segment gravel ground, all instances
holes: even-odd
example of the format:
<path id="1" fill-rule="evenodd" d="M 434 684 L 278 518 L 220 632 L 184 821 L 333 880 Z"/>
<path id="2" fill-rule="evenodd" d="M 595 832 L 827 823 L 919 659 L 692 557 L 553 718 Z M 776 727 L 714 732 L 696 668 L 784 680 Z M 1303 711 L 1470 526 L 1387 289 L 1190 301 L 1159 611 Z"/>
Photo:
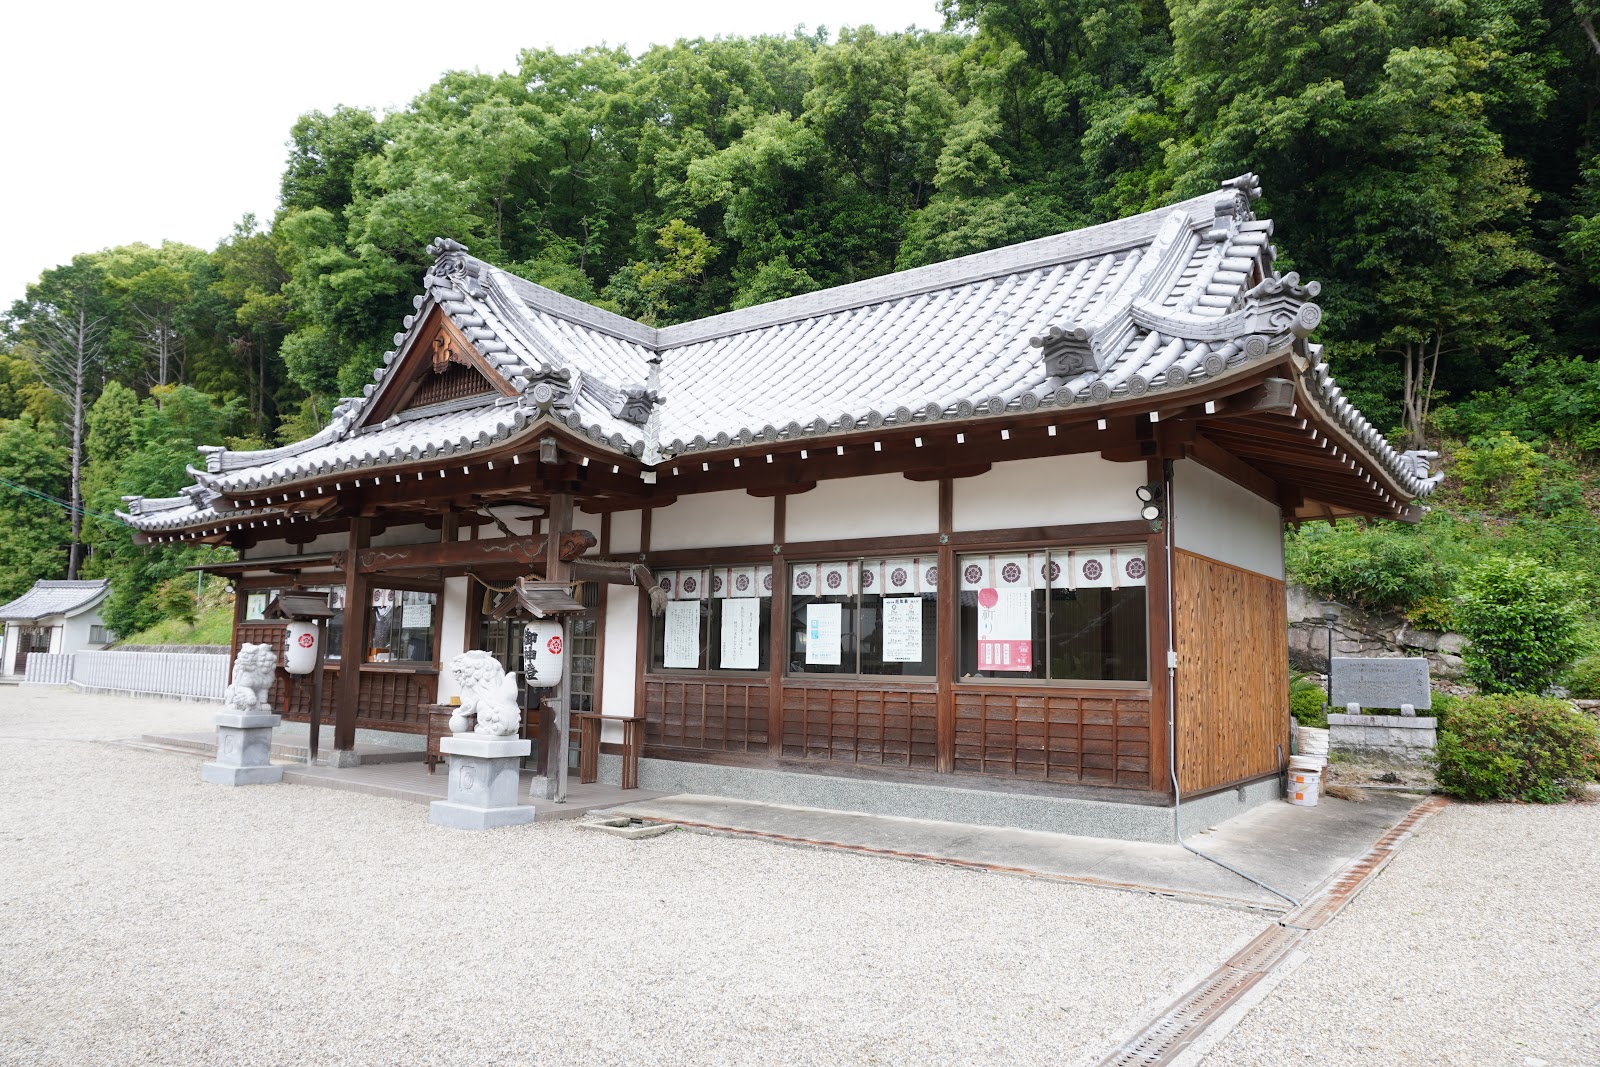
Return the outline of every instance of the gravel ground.
<path id="1" fill-rule="evenodd" d="M 1380 876 L 1332 923 L 1306 942 L 1306 959 L 1205 1058 L 1206 1067 L 1246 1067 L 1294 1062 L 1349 1065 L 1508 1065 L 1526 1067 L 1600 1064 L 1600 802 L 1556 807 L 1454 804 L 1425 822 Z"/>
<path id="2" fill-rule="evenodd" d="M 475 834 L 430 827 L 419 804 L 293 785 L 230 789 L 200 784 L 197 759 L 98 743 L 150 729 L 206 729 L 210 708 L 12 688 L 0 694 L 0 1064 L 548 1063 L 619 1064 L 1063 1064 L 1090 1062 L 1262 928 L 1259 916 L 1145 896 L 683 833 L 633 843 L 551 824 Z M 1513 966 L 1509 949 L 1497 948 L 1497 965 Z"/>

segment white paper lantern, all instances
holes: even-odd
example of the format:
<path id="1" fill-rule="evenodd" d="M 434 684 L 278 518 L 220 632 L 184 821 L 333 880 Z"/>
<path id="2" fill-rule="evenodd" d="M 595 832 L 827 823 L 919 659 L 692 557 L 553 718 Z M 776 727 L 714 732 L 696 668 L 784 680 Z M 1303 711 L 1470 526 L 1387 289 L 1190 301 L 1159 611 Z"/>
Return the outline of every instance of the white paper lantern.
<path id="1" fill-rule="evenodd" d="M 316 664 L 318 648 L 318 636 L 316 624 L 304 621 L 291 621 L 286 625 L 284 663 L 286 671 L 293 675 L 304 675 L 312 673 Z"/>
<path id="2" fill-rule="evenodd" d="M 558 686 L 562 680 L 565 660 L 565 643 L 564 628 L 560 621 L 555 619 L 528 620 L 524 630 L 523 641 L 525 679 L 530 686 L 545 688 Z"/>

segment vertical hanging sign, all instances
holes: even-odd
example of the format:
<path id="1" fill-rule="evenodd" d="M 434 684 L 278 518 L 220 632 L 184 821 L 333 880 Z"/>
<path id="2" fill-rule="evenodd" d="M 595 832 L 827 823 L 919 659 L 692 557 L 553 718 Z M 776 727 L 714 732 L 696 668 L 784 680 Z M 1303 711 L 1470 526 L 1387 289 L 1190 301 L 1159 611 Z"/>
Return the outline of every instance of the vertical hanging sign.
<path id="1" fill-rule="evenodd" d="M 669 668 L 695 668 L 699 666 L 700 637 L 700 603 L 697 599 L 670 601 L 666 606 L 664 632 L 664 645 L 663 666 Z"/>
<path id="2" fill-rule="evenodd" d="M 721 603 L 721 634 L 720 665 L 721 669 L 744 670 L 759 670 L 760 624 L 761 604 L 758 599 L 742 597 L 725 599 Z"/>
<path id="3" fill-rule="evenodd" d="M 1031 590 L 1024 588 L 983 588 L 977 591 L 978 609 L 978 670 L 1005 671 L 1027 672 L 1032 670 Z"/>

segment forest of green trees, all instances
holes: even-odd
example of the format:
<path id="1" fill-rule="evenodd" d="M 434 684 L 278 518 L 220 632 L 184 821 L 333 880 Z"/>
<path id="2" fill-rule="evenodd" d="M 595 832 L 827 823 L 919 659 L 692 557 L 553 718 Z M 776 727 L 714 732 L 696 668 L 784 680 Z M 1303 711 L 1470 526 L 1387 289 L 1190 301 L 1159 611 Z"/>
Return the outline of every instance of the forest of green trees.
<path id="1" fill-rule="evenodd" d="M 635 55 L 602 46 L 567 55 L 528 49 L 508 74 L 448 73 L 391 115 L 344 107 L 304 115 L 293 127 L 274 218 L 245 217 L 215 248 L 128 246 L 87 252 L 42 275 L 0 323 L 0 599 L 69 571 L 115 579 L 107 622 L 124 635 L 195 612 L 192 562 L 211 549 L 139 550 L 111 515 L 123 494 L 169 495 L 183 485 L 198 442 L 260 447 L 312 433 L 339 397 L 359 392 L 418 288 L 432 237 L 455 236 L 481 257 L 549 287 L 650 323 L 671 323 L 1097 223 L 1211 189 L 1219 179 L 1255 170 L 1266 192 L 1256 210 L 1278 222 L 1279 266 L 1322 281 L 1326 317 L 1317 337 L 1351 398 L 1396 440 L 1445 441 L 1518 468 L 1457 489 L 1452 523 L 1523 476 L 1538 484 L 1515 514 L 1590 533 L 1533 551 L 1555 565 L 1597 558 L 1592 468 L 1600 450 L 1600 46 L 1587 0 L 943 0 L 943 31 L 884 34 L 868 29 L 680 42 Z"/>

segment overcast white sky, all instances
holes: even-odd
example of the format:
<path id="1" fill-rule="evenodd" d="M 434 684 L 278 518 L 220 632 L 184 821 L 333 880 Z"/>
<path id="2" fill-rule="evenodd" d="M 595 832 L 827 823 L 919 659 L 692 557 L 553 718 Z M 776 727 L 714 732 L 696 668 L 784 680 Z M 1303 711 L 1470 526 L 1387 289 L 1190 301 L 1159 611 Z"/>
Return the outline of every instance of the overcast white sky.
<path id="1" fill-rule="evenodd" d="M 460 2 L 285 0 L 266 3 L 95 2 L 27 4 L 8 9 L 0 33 L 0 99 L 6 148 L 0 168 L 0 229 L 10 250 L 0 261 L 0 308 L 7 308 L 41 272 L 82 252 L 138 241 L 155 245 L 168 238 L 210 249 L 246 211 L 268 220 L 274 210 L 289 128 L 300 113 L 342 104 L 388 109 L 402 106 L 446 69 L 501 71 L 513 66 L 520 48 L 547 46 L 566 51 L 601 42 L 626 45 L 634 52 L 683 37 L 787 32 L 797 26 L 873 25 L 884 31 L 941 25 L 936 0 L 589 0 L 464 0 Z"/>

